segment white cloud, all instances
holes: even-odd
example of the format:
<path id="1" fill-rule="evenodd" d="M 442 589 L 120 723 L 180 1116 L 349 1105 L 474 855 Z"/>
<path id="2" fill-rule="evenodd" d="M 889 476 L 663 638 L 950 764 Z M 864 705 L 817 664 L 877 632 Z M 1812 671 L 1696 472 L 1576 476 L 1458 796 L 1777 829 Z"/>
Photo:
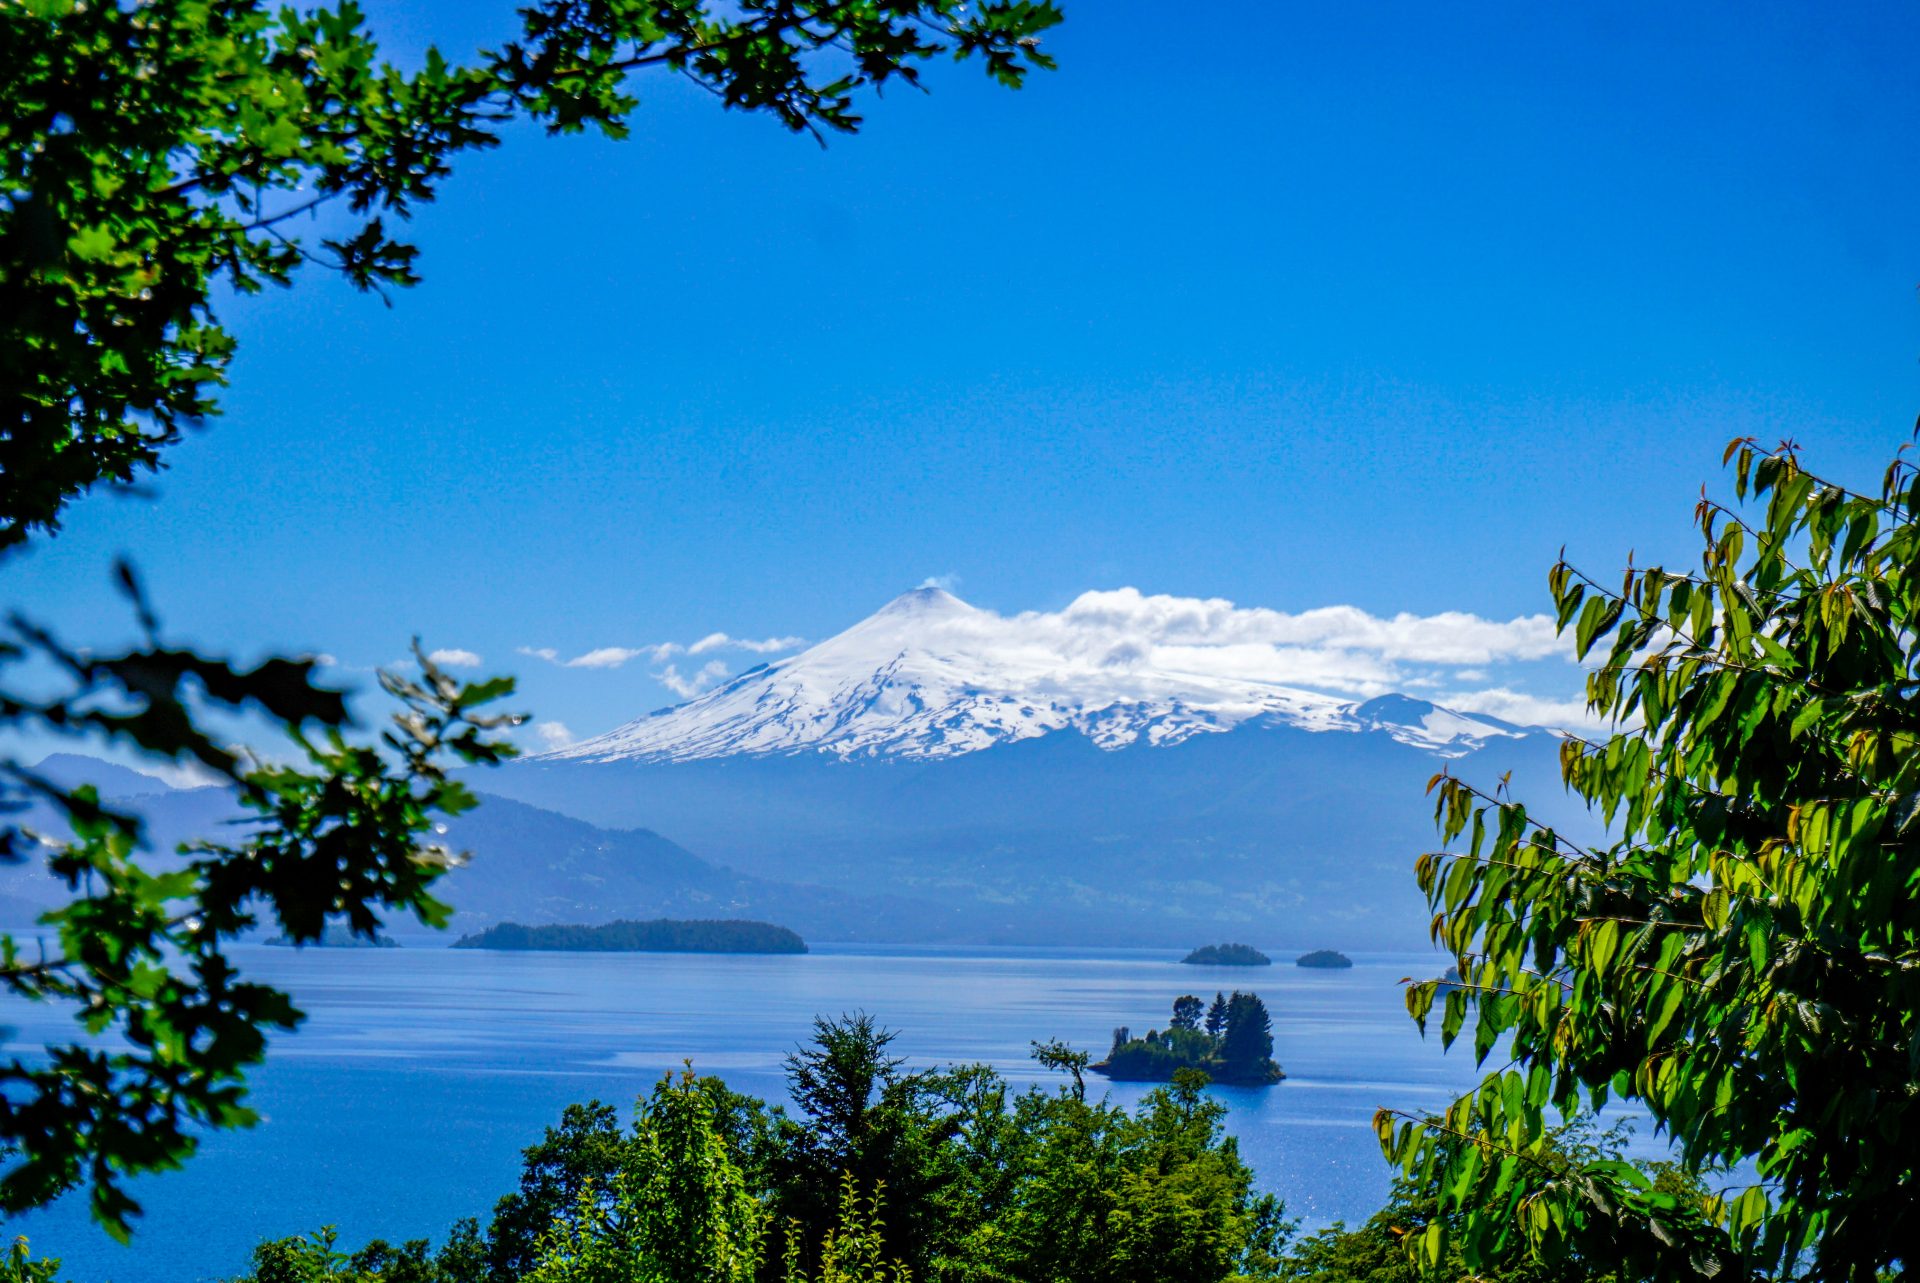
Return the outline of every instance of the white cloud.
<path id="1" fill-rule="evenodd" d="M 1423 616 L 1403 612 L 1384 619 L 1352 606 L 1330 606 L 1294 613 L 1234 605 L 1231 601 L 1141 594 L 1136 588 L 1086 592 L 1055 616 L 1029 612 L 1015 620 L 1056 621 L 1061 629 L 1119 632 L 1167 645 L 1217 646 L 1236 642 L 1369 653 L 1381 659 L 1459 665 L 1571 655 L 1571 646 L 1556 636 L 1552 618 L 1541 613 L 1502 622 L 1456 611 Z"/>
<path id="2" fill-rule="evenodd" d="M 655 660 L 678 651 L 678 646 L 665 646 L 621 647 L 599 647 L 570 658 L 563 658 L 560 652 L 552 647 L 517 646 L 516 653 L 563 667 L 597 669 L 609 669 L 618 668 L 633 660 L 643 658 Z"/>
<path id="3" fill-rule="evenodd" d="M 602 669 L 619 668 L 634 659 L 644 657 L 657 658 L 658 647 L 631 648 L 615 647 L 600 647 L 564 661 L 564 667 L 577 668 Z"/>
<path id="4" fill-rule="evenodd" d="M 1132 587 L 1083 593 L 1063 609 L 1004 616 L 988 610 L 965 609 L 912 617 L 898 644 L 940 647 L 956 655 L 983 654 L 1024 671 L 1045 672 L 1071 683 L 1080 674 L 1129 672 L 1176 682 L 1181 678 L 1303 688 L 1364 699 L 1393 692 L 1415 692 L 1465 711 L 1482 711 L 1528 724 L 1587 725 L 1570 643 L 1556 635 L 1551 617 L 1536 613 L 1499 621 L 1460 611 L 1380 616 L 1347 604 L 1291 612 L 1239 605 L 1224 599 L 1145 594 Z"/>
<path id="5" fill-rule="evenodd" d="M 947 644 L 961 654 L 981 649 L 1017 662 L 1057 669 L 1136 670 L 1265 684 L 1299 686 L 1365 698 L 1398 690 L 1455 688 L 1465 683 L 1494 685 L 1512 681 L 1516 668 L 1550 662 L 1561 687 L 1571 668 L 1571 647 L 1555 635 L 1552 619 L 1542 613 L 1495 621 L 1464 612 L 1379 617 L 1354 606 L 1330 606 L 1295 613 L 1238 605 L 1226 600 L 1144 594 L 1132 588 L 1083 593 L 1062 610 L 1004 616 L 986 610 L 962 610 L 915 621 L 914 642 Z"/>
<path id="6" fill-rule="evenodd" d="M 546 751 L 554 751 L 569 747 L 576 742 L 576 736 L 566 725 L 558 721 L 545 721 L 536 724 L 532 729 Z"/>
<path id="7" fill-rule="evenodd" d="M 805 639 L 797 636 L 776 637 L 757 640 L 732 637 L 725 633 L 715 632 L 708 635 L 686 647 L 686 654 L 696 655 L 719 649 L 741 650 L 759 654 L 775 653 L 800 647 L 805 645 Z"/>
<path id="8" fill-rule="evenodd" d="M 1125 587 L 1084 593 L 1059 611 L 1031 611 L 1005 617 L 990 610 L 963 609 L 913 617 L 900 643 L 944 647 L 957 654 L 989 654 L 1014 668 L 1070 678 L 1074 672 L 1142 675 L 1298 687 L 1361 699 L 1398 691 L 1415 692 L 1462 711 L 1486 713 L 1524 724 L 1581 727 L 1592 725 L 1578 696 L 1580 671 L 1568 641 L 1556 635 L 1551 617 L 1536 613 L 1499 621 L 1460 611 L 1380 616 L 1347 604 L 1293 612 L 1237 605 L 1225 599 L 1149 594 Z M 653 677 L 681 700 L 702 693 L 729 676 L 721 653 L 773 654 L 806 646 L 800 637 L 739 638 L 716 630 L 687 643 L 600 647 L 567 659 L 551 648 L 521 648 L 521 652 L 568 668 L 613 669 L 640 660 L 655 666 Z M 937 587 L 954 582 L 950 576 L 927 581 Z M 696 670 L 686 661 L 694 656 L 704 661 Z"/>
<path id="9" fill-rule="evenodd" d="M 698 695 L 726 676 L 728 672 L 726 664 L 718 659 L 707 663 L 691 676 L 682 676 L 675 664 L 669 664 L 661 671 L 653 674 L 654 678 L 683 699 Z"/>
<path id="10" fill-rule="evenodd" d="M 1204 676 L 1328 688 L 1369 695 L 1390 691 L 1401 676 L 1399 669 L 1374 654 L 1338 649 L 1271 645 L 1239 640 L 1213 646 L 1190 640 L 1177 644 L 1132 643 L 1151 647 L 1153 667 Z"/>
<path id="11" fill-rule="evenodd" d="M 926 577 L 917 587 L 922 588 L 937 588 L 952 593 L 957 592 L 962 577 L 952 571 L 942 575 Z"/>
<path id="12" fill-rule="evenodd" d="M 1584 698 L 1552 699 L 1515 691 L 1504 687 L 1497 687 L 1486 690 L 1454 692 L 1435 696 L 1435 701 L 1461 712 L 1484 714 L 1522 725 L 1544 726 L 1584 732 L 1604 729 L 1604 723 L 1588 709 Z"/>
<path id="13" fill-rule="evenodd" d="M 188 789 L 228 784 L 227 779 L 197 761 L 185 760 L 178 762 L 148 761 L 143 759 L 138 769 L 139 773 L 155 777 L 175 788 Z"/>
<path id="14" fill-rule="evenodd" d="M 481 656 L 472 651 L 458 648 L 441 648 L 429 653 L 428 658 L 431 663 L 444 667 L 467 668 L 477 668 L 483 663 Z"/>
<path id="15" fill-rule="evenodd" d="M 551 647 L 517 647 L 517 653 L 569 668 L 615 669 L 635 660 L 662 663 L 677 655 L 698 655 L 720 650 L 736 650 L 759 654 L 769 654 L 796 649 L 806 644 L 806 639 L 797 636 L 773 637 L 762 639 L 736 638 L 722 632 L 713 632 L 690 644 L 667 642 L 636 646 L 608 646 L 596 648 L 570 658 L 562 658 L 560 652 Z"/>

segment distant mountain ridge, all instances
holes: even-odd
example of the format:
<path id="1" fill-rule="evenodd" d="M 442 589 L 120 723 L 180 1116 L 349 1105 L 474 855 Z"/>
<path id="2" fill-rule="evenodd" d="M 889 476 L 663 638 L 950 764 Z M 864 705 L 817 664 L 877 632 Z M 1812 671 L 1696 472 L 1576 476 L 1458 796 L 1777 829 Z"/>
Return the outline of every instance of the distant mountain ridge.
<path id="1" fill-rule="evenodd" d="M 707 693 L 541 757 L 546 760 L 667 762 L 811 752 L 837 758 L 945 759 L 1063 731 L 1073 731 L 1110 751 L 1138 744 L 1166 746 L 1256 721 L 1316 732 L 1374 732 L 1443 757 L 1461 757 L 1496 739 L 1522 738 L 1529 730 L 1488 716 L 1460 712 L 1400 694 L 1360 701 L 1288 685 L 1158 665 L 1141 648 L 1115 645 L 1097 654 L 1071 653 L 1025 641 L 997 614 L 975 608 L 941 588 L 923 587 L 896 598 L 870 617 L 799 654 L 750 669 Z"/>
<path id="2" fill-rule="evenodd" d="M 85 785 L 94 786 L 103 797 L 124 797 L 147 796 L 183 791 L 160 777 L 85 755 L 72 753 L 53 753 L 42 759 L 31 768 L 35 774 L 61 787 L 70 789 Z"/>
<path id="3" fill-rule="evenodd" d="M 1515 791 L 1540 799 L 1532 813 L 1566 832 L 1582 831 L 1581 810 L 1559 787 L 1556 738 L 1541 733 L 1497 740 L 1450 762 L 1386 734 L 1327 734 L 1258 718 L 1227 733 L 1194 735 L 1174 744 L 1104 750 L 1080 734 L 1045 734 L 950 757 L 839 757 L 817 752 L 751 754 L 684 760 L 527 760 L 475 778 L 475 785 L 611 829 L 646 824 L 748 877 L 807 884 L 851 896 L 898 898 L 903 910 L 872 919 L 853 939 L 992 944 L 1192 945 L 1194 939 L 1261 938 L 1283 949 L 1420 947 L 1429 917 L 1412 875 L 1414 858 L 1437 842 L 1425 786 L 1440 765 L 1491 785 L 1511 771 Z M 811 939 L 844 939 L 787 919 Z"/>
<path id="4" fill-rule="evenodd" d="M 434 891 L 454 907 L 453 927 L 474 932 L 507 921 L 538 925 L 606 922 L 614 919 L 779 917 L 823 939 L 858 938 L 868 922 L 901 921 L 919 931 L 941 916 L 937 910 L 880 896 L 866 896 L 744 875 L 703 859 L 663 836 L 643 828 L 601 828 L 571 817 L 480 791 L 481 806 L 448 821 L 444 838 L 454 849 L 471 852 L 472 860 L 450 871 Z M 152 868 L 177 867 L 176 843 L 220 835 L 241 813 L 229 791 L 214 787 L 176 788 L 156 778 L 83 755 L 61 754 L 46 758 L 33 769 L 68 784 L 92 783 L 109 805 L 123 804 L 145 818 Z M 0 927 L 24 928 L 47 909 L 66 901 L 69 893 L 39 860 L 0 865 Z M 38 805 L 21 818 L 51 835 L 64 832 L 64 823 L 51 809 Z M 409 918 L 386 924 L 402 931 L 420 930 Z M 262 940 L 272 944 L 270 924 L 262 924 Z"/>
<path id="5" fill-rule="evenodd" d="M 759 918 L 823 941 L 1191 947 L 1195 940 L 1260 938 L 1287 949 L 1409 947 L 1425 941 L 1428 911 L 1411 875 L 1415 857 L 1436 842 L 1425 786 L 1438 767 L 1493 785 L 1507 774 L 1541 820 L 1570 833 L 1595 826 L 1558 785 L 1558 735 L 1399 693 L 1358 699 L 1245 676 L 1294 667 L 1219 659 L 1169 625 L 1142 643 L 1125 612 L 1141 603 L 1086 594 L 1063 612 L 1003 616 L 974 608 L 940 588 L 921 588 L 799 654 L 744 672 L 711 691 L 560 751 L 462 775 L 487 804 L 449 823 L 449 840 L 476 853 L 444 886 L 464 931 L 500 922 L 599 924 L 618 918 Z M 151 797 L 156 836 L 175 834 L 228 801 L 217 789 Z M 0 870 L 0 897 L 40 900 L 47 888 Z"/>
<path id="6" fill-rule="evenodd" d="M 856 931 L 860 937 L 971 943 L 1179 944 L 1252 935 L 1296 947 L 1407 945 L 1424 939 L 1427 912 L 1410 873 L 1415 856 L 1435 841 L 1425 785 L 1439 765 L 1492 782 L 1513 771 L 1516 786 L 1558 798 L 1557 734 L 1397 693 L 1360 699 L 1246 675 L 1293 671 L 1264 641 L 1265 661 L 1223 654 L 1200 623 L 1187 635 L 1170 623 L 1147 641 L 1127 621 L 1141 599 L 1106 601 L 1090 593 L 1060 612 L 1006 616 L 973 607 L 941 588 L 921 587 L 808 650 L 740 673 L 712 690 L 569 747 L 512 764 L 476 785 L 612 829 L 647 825 L 747 877 L 894 901 L 896 909 Z M 1577 827 L 1576 809 L 1548 800 L 1541 813 Z"/>

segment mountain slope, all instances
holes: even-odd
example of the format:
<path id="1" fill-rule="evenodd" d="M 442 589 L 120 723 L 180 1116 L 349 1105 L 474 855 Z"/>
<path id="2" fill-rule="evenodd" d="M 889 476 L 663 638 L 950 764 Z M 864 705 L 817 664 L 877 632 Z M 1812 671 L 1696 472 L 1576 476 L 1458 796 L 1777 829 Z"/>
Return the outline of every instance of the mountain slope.
<path id="1" fill-rule="evenodd" d="M 1426 912 L 1410 868 L 1434 837 L 1425 784 L 1440 766 L 1492 783 L 1506 773 L 1562 827 L 1584 823 L 1557 786 L 1557 736 L 1397 693 L 1357 699 L 1256 677 L 1310 669 L 1268 637 L 1236 651 L 1201 619 L 1184 631 L 1177 620 L 1142 642 L 1119 604 L 1090 593 L 1063 612 L 1005 617 L 922 587 L 827 641 L 571 748 L 512 765 L 487 779 L 485 787 L 607 826 L 659 827 L 746 876 L 827 887 L 848 895 L 887 895 L 914 907 L 855 927 L 864 939 L 997 943 L 1192 945 L 1236 932 L 1300 948 L 1406 946 L 1424 941 Z"/>
<path id="2" fill-rule="evenodd" d="M 787 659 L 756 667 L 681 705 L 665 709 L 545 757 L 549 760 L 664 762 L 811 752 L 839 758 L 951 758 L 1060 731 L 1074 731 L 1106 750 L 1137 744 L 1169 745 L 1264 718 L 1310 732 L 1377 732 L 1443 756 L 1458 756 L 1493 740 L 1521 736 L 1522 728 L 1396 695 L 1361 703 L 1336 695 L 1181 666 L 1122 643 L 1086 652 L 1035 638 L 1019 620 L 976 609 L 942 589 L 927 587 L 905 594 L 845 632 Z"/>
<path id="3" fill-rule="evenodd" d="M 791 927 L 812 940 L 861 939 L 876 921 L 899 921 L 911 929 L 938 933 L 951 912 L 944 907 L 749 876 L 705 860 L 657 833 L 637 827 L 601 828 L 562 814 L 481 792 L 481 806 L 449 821 L 445 841 L 473 858 L 447 875 L 434 892 L 454 907 L 455 928 L 468 931 L 498 922 L 596 924 L 621 918 L 694 917 L 758 917 Z M 217 788 L 176 789 L 157 779 L 79 755 L 59 755 L 35 767 L 45 776 L 94 783 L 109 804 L 123 803 L 145 819 L 153 868 L 175 866 L 174 845 L 197 838 L 228 836 L 239 811 L 228 792 Z M 64 886 L 36 859 L 0 866 L 0 925 L 21 927 L 70 897 Z M 59 818 L 42 805 L 21 818 L 51 835 L 64 831 Z M 405 931 L 418 926 L 409 921 L 392 924 Z"/>
<path id="4" fill-rule="evenodd" d="M 835 757 L 822 753 L 766 754 L 675 761 L 517 762 L 489 776 L 488 788 L 614 827 L 645 822 L 681 835 L 691 847 L 748 875 L 941 905 L 945 915 L 924 924 L 879 917 L 859 938 L 992 943 L 1195 945 L 1233 928 L 1285 947 L 1418 947 L 1425 939 L 1426 911 L 1411 876 L 1414 857 L 1435 842 L 1425 784 L 1439 765 L 1428 751 L 1385 734 L 1325 734 L 1257 718 L 1226 734 L 1201 734 L 1176 744 L 1104 750 L 1080 735 L 1048 735 L 953 757 Z M 1555 739 L 1532 735 L 1498 740 L 1446 765 L 1489 784 L 1511 770 L 1516 791 L 1541 800 L 1540 817 L 1577 832 L 1580 818 L 1557 784 Z"/>
<path id="5" fill-rule="evenodd" d="M 917 906 L 748 876 L 714 864 L 648 829 L 607 829 L 506 798 L 482 794 L 481 806 L 449 822 L 447 841 L 473 854 L 469 863 L 450 872 L 435 893 L 455 906 L 454 926 L 463 932 L 506 920 L 526 924 L 598 924 L 619 919 L 752 917 L 790 927 L 812 940 L 857 938 L 861 926 L 890 912 L 913 916 Z"/>
<path id="6" fill-rule="evenodd" d="M 131 797 L 161 794 L 173 791 L 167 782 L 157 777 L 96 758 L 75 753 L 55 753 L 42 758 L 32 769 L 39 776 L 61 787 L 70 789 L 85 785 L 94 786 L 103 797 Z"/>

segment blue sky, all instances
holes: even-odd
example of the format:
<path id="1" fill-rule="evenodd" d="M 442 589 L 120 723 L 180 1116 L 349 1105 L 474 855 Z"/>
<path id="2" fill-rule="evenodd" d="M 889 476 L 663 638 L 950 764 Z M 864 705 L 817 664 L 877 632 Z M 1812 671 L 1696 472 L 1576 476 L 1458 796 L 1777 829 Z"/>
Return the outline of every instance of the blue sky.
<path id="1" fill-rule="evenodd" d="M 1920 13 L 1908 6 L 1165 5 L 1069 0 L 1057 72 L 1007 94 L 968 68 L 935 68 L 929 95 L 890 92 L 861 135 L 821 148 L 664 78 L 645 81 L 636 137 L 619 144 L 517 131 L 499 151 L 467 160 L 415 226 L 427 283 L 385 307 L 323 278 L 224 308 L 243 345 L 223 419 L 175 454 L 152 502 L 94 498 L 73 510 L 65 535 L 7 566 L 11 602 L 94 643 L 127 632 L 106 566 L 131 552 L 177 635 L 236 652 L 322 650 L 351 670 L 395 659 L 413 633 L 523 676 L 524 704 L 585 734 L 674 699 L 649 662 L 571 670 L 520 653 L 831 634 L 931 575 L 1001 612 L 1058 609 L 1089 588 L 1216 598 L 1289 612 L 1346 604 L 1375 615 L 1464 611 L 1501 621 L 1543 609 L 1545 571 L 1562 543 L 1591 566 L 1690 555 L 1689 509 L 1731 435 L 1796 436 L 1813 462 L 1870 485 L 1920 409 L 1920 182 L 1912 136 L 1920 90 L 1909 73 Z M 453 52 L 498 39 L 513 23 L 510 3 L 369 1 L 372 24 L 404 59 L 433 39 Z M 752 654 L 710 650 L 735 670 Z"/>

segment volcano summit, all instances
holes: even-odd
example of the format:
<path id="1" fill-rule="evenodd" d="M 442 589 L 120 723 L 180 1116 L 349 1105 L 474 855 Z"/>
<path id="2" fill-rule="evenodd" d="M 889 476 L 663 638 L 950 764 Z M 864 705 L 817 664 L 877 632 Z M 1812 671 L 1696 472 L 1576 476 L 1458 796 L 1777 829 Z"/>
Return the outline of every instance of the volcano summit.
<path id="1" fill-rule="evenodd" d="M 605 827 L 651 829 L 751 880 L 817 890 L 820 913 L 786 922 L 815 940 L 1161 944 L 1231 936 L 1277 947 L 1412 945 L 1424 939 L 1425 910 L 1410 873 L 1414 855 L 1434 842 L 1425 784 L 1438 768 L 1555 795 L 1557 735 L 1395 691 L 1400 677 L 1443 689 L 1451 672 L 1508 659 L 1549 657 L 1551 620 L 1493 623 L 1464 615 L 1378 619 L 1344 607 L 1291 615 L 1212 600 L 1147 596 L 1130 589 L 1085 593 L 1060 611 L 999 615 L 930 586 L 904 594 L 852 627 L 797 654 L 752 668 L 695 697 L 584 741 L 488 774 L 483 787 Z"/>
<path id="2" fill-rule="evenodd" d="M 1162 644 L 1147 645 L 1097 623 L 1108 594 L 1088 593 L 1059 615 L 1026 614 L 1009 618 L 973 607 L 939 587 L 923 587 L 898 597 L 861 623 L 794 656 L 754 668 L 699 696 L 546 756 L 550 760 L 670 762 L 752 755 L 816 753 L 838 758 L 946 758 L 1068 730 L 1104 749 L 1169 745 L 1254 722 L 1309 731 L 1378 732 L 1449 758 L 1474 751 L 1492 739 L 1521 737 L 1525 729 L 1491 717 L 1458 712 L 1405 696 L 1388 695 L 1362 701 L 1249 675 L 1221 661 L 1233 647 L 1183 645 L 1177 631 Z"/>

